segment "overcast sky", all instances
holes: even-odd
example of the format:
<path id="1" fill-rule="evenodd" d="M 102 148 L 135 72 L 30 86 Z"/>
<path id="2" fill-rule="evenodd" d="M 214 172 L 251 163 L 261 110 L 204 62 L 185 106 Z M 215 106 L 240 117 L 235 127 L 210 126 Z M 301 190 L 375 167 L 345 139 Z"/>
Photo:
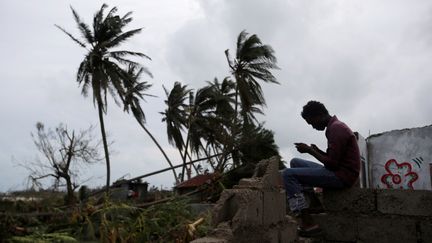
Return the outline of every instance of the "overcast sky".
<path id="1" fill-rule="evenodd" d="M 105 1 L 110 7 L 118 6 L 120 15 L 132 10 L 134 19 L 129 28 L 144 27 L 143 31 L 125 45 L 125 49 L 143 52 L 151 57 L 152 61 L 143 60 L 142 64 L 150 69 L 155 77 L 142 79 L 154 83 L 149 92 L 158 97 L 148 97 L 143 105 L 147 118 L 147 125 L 168 152 L 171 159 L 180 163 L 178 152 L 168 144 L 164 124 L 159 113 L 165 109 L 163 101 L 165 97 L 162 85 L 171 88 L 176 80 L 196 89 L 215 77 L 221 80 L 230 74 L 223 51 L 228 48 L 233 52 L 237 36 L 244 29 L 259 36 L 263 42 L 273 47 L 281 69 L 275 73 L 281 85 L 262 84 L 267 104 L 262 120 L 267 128 L 273 130 L 283 159 L 287 161 L 298 155 L 293 146 L 294 142 L 316 143 L 325 149 L 325 138 L 323 133 L 314 130 L 303 121 L 299 114 L 304 104 L 311 99 L 322 101 L 329 111 L 364 136 L 391 130 L 424 126 L 432 123 L 430 93 L 432 89 L 432 1 L 389 0 L 385 1 L 367 0 L 356 1 L 336 0 L 295 1 L 281 0 L 172 0 L 72 1 L 50 0 L 36 1 L 14 0 L 0 0 L 0 76 L 1 88 L 0 105 L 1 119 L 0 154 L 0 191 L 23 189 L 25 185 L 26 170 L 16 166 L 17 162 L 30 161 L 36 158 L 37 152 L 29 134 L 35 131 L 35 123 L 40 121 L 53 128 L 63 121 L 70 128 L 79 130 L 98 123 L 97 111 L 90 97 L 83 98 L 75 78 L 77 68 L 86 52 L 53 25 L 58 24 L 79 37 L 69 6 L 72 5 L 84 21 L 90 24 L 94 14 Z M 164 168 L 168 165 L 158 150 L 131 116 L 126 114 L 110 100 L 105 122 L 110 138 L 115 141 L 112 147 L 115 151 L 112 157 L 112 181 L 124 176 L 130 178 Z M 93 177 L 89 185 L 104 185 L 105 165 L 101 164 L 87 168 L 85 177 Z M 151 185 L 169 187 L 173 184 L 172 174 L 168 172 L 146 179 Z M 98 127 L 94 132 L 100 136 Z"/>

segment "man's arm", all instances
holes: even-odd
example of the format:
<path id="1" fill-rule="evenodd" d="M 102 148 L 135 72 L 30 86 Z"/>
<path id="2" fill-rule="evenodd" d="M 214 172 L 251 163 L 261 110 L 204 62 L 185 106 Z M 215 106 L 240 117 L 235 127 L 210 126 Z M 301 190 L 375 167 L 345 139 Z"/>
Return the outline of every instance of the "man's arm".
<path id="1" fill-rule="evenodd" d="M 315 145 L 314 144 L 310 145 L 310 146 L 304 143 L 295 143 L 295 145 L 297 149 L 300 153 L 307 153 L 313 156 L 314 157 L 319 161 L 326 165 L 327 160 L 328 162 L 328 157 L 326 153 L 321 150 Z"/>
<path id="2" fill-rule="evenodd" d="M 319 149 L 315 144 L 311 144 L 311 147 L 315 150 L 319 152 L 319 153 L 323 155 L 327 155 L 327 153 Z"/>

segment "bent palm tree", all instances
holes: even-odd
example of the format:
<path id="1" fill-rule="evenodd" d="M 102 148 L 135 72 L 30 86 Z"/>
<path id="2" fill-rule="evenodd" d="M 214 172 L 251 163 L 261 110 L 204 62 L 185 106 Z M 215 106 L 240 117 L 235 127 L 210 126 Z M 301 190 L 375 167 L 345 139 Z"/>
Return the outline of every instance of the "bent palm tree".
<path id="1" fill-rule="evenodd" d="M 259 80 L 272 83 L 278 83 L 274 75 L 272 74 L 271 69 L 278 69 L 276 57 L 274 56 L 274 52 L 271 46 L 263 44 L 256 34 L 250 36 L 244 29 L 239 35 L 237 41 L 237 48 L 235 58 L 231 60 L 228 49 L 225 53 L 231 72 L 235 79 L 236 85 L 236 94 L 235 111 L 237 115 L 239 103 L 238 98 L 240 98 L 241 114 L 245 122 L 249 122 L 256 117 L 252 114 L 255 112 L 261 113 L 261 110 L 255 106 L 261 106 L 265 105 L 265 101 L 261 87 L 258 81 Z"/>
<path id="2" fill-rule="evenodd" d="M 141 67 L 136 72 L 137 67 L 131 64 L 128 69 L 128 76 L 130 77 L 131 81 L 128 87 L 126 87 L 127 90 L 125 96 L 125 100 L 123 101 L 124 107 L 124 111 L 129 112 L 130 109 L 139 124 L 150 137 L 162 153 L 165 158 L 170 166 L 173 172 L 174 176 L 176 182 L 178 182 L 178 178 L 175 170 L 172 163 L 156 139 L 147 128 L 144 124 L 145 124 L 145 116 L 144 112 L 141 107 L 140 103 L 140 99 L 144 100 L 144 96 L 153 96 L 151 95 L 143 93 L 152 86 L 146 82 L 138 82 L 142 73 L 146 71 Z"/>
<path id="3" fill-rule="evenodd" d="M 110 183 L 110 162 L 103 115 L 107 113 L 107 93 L 110 93 L 116 103 L 120 105 L 116 98 L 119 96 L 124 101 L 125 88 L 129 80 L 126 72 L 122 66 L 131 64 L 138 65 L 135 61 L 127 59 L 132 56 L 150 58 L 142 53 L 123 50 L 112 50 L 128 39 L 141 31 L 141 28 L 127 31 L 123 30 L 126 25 L 132 21 L 131 12 L 129 12 L 122 17 L 116 14 L 118 8 L 114 7 L 105 15 L 104 11 L 108 6 L 104 3 L 99 10 L 95 13 L 92 29 L 80 19 L 76 11 L 71 7 L 74 18 L 83 37 L 83 41 L 78 39 L 61 27 L 56 25 L 61 30 L 79 45 L 87 50 L 87 54 L 78 69 L 77 76 L 77 80 L 82 88 L 82 95 L 87 96 L 90 88 L 93 96 L 93 102 L 97 106 L 104 149 L 107 170 L 106 189 L 108 192 Z"/>

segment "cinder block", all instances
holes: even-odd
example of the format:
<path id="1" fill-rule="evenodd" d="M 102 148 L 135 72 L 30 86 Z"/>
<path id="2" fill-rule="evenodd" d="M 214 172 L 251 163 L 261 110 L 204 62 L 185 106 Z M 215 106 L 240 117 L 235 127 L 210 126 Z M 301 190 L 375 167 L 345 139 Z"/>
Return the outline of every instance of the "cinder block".
<path id="1" fill-rule="evenodd" d="M 377 203 L 378 211 L 385 214 L 407 215 L 412 216 L 432 216 L 432 192 L 423 190 L 405 190 L 385 189 L 383 190 L 377 190 Z"/>
<path id="2" fill-rule="evenodd" d="M 386 216 L 362 216 L 358 218 L 358 240 L 362 242 L 375 243 L 390 242 L 417 243 L 416 224 L 414 219 L 404 217 Z"/>
<path id="3" fill-rule="evenodd" d="M 420 232 L 421 242 L 432 242 L 432 220 L 430 219 L 431 220 L 420 221 L 419 226 L 420 224 Z"/>
<path id="4" fill-rule="evenodd" d="M 358 226 L 357 218 L 349 215 L 336 215 L 322 214 L 313 215 L 314 220 L 318 223 L 324 232 L 324 236 L 326 240 L 335 241 L 341 241 L 345 242 L 356 241 L 357 238 Z"/>
<path id="5" fill-rule="evenodd" d="M 343 212 L 358 213 L 372 213 L 376 211 L 376 200 L 375 191 L 372 189 L 348 188 L 350 189 L 337 190 L 333 190 L 325 189 L 323 195 L 323 203 L 327 211 Z"/>
<path id="6" fill-rule="evenodd" d="M 263 223 L 266 227 L 267 226 L 271 224 L 275 224 L 283 220 L 284 220 L 286 213 L 286 205 L 285 192 L 283 191 L 266 191 L 264 192 L 263 193 Z"/>

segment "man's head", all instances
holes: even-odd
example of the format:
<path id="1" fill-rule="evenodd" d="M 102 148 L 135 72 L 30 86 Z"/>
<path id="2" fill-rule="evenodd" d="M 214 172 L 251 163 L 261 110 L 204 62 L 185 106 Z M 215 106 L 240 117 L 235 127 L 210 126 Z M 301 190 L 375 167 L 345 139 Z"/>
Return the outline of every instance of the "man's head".
<path id="1" fill-rule="evenodd" d="M 317 101 L 310 101 L 303 107 L 303 111 L 301 112 L 301 116 L 305 119 L 307 123 L 311 125 L 314 129 L 322 131 L 325 129 L 331 117 L 329 113 L 323 104 Z"/>

